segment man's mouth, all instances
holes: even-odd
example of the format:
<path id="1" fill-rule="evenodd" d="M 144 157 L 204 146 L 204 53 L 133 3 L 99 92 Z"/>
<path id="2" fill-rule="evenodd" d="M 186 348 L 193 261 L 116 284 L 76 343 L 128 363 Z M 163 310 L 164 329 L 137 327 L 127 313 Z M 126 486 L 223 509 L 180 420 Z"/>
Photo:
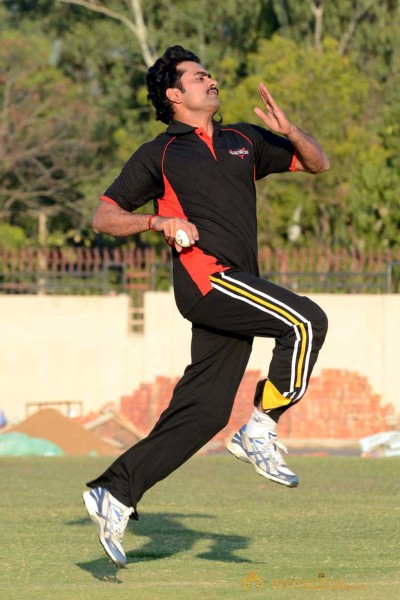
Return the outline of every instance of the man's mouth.
<path id="1" fill-rule="evenodd" d="M 208 94 L 210 94 L 218 96 L 219 92 L 217 88 L 213 88 L 208 91 Z"/>

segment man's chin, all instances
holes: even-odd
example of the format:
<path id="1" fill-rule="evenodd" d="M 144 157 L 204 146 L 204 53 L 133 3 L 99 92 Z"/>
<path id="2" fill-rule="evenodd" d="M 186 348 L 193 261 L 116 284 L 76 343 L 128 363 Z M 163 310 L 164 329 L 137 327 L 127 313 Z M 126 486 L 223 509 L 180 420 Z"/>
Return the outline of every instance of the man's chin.
<path id="1" fill-rule="evenodd" d="M 211 96 L 211 97 L 214 102 L 214 106 L 218 108 L 215 109 L 218 110 L 220 108 L 221 102 L 218 96 Z"/>

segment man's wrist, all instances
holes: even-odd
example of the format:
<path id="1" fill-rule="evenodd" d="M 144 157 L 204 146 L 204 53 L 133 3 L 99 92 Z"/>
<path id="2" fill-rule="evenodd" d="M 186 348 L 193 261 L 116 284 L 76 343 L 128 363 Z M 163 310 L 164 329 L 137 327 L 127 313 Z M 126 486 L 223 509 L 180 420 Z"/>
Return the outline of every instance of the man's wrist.
<path id="1" fill-rule="evenodd" d="M 153 214 L 149 216 L 147 224 L 148 225 L 148 229 L 152 232 L 156 231 L 153 221 L 158 215 L 157 214 Z"/>
<path id="2" fill-rule="evenodd" d="M 301 133 L 300 129 L 297 126 L 292 123 L 290 123 L 290 125 L 289 129 L 287 133 L 283 134 L 286 138 L 293 142 L 294 141 L 298 138 Z"/>

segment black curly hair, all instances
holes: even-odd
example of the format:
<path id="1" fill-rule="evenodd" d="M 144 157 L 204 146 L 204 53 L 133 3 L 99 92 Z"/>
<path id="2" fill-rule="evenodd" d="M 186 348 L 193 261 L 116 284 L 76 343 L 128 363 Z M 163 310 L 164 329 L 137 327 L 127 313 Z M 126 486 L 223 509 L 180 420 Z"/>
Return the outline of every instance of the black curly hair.
<path id="1" fill-rule="evenodd" d="M 184 92 L 180 79 L 183 73 L 176 67 L 181 63 L 185 61 L 192 61 L 200 64 L 200 59 L 192 52 L 178 45 L 167 48 L 163 56 L 156 60 L 153 66 L 149 68 L 146 77 L 146 82 L 148 93 L 147 97 L 152 103 L 156 111 L 156 119 L 168 124 L 173 120 L 173 105 L 166 96 L 166 89 L 175 87 Z"/>

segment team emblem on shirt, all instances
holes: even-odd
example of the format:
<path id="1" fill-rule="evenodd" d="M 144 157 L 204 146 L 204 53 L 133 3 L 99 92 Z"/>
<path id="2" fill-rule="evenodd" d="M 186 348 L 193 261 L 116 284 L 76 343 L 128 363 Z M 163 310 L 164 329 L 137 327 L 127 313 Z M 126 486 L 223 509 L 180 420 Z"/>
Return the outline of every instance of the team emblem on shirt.
<path id="1" fill-rule="evenodd" d="M 249 150 L 247 148 L 243 147 L 235 150 L 229 149 L 229 153 L 234 156 L 238 156 L 239 157 L 243 160 L 245 155 L 247 155 L 249 154 Z"/>

